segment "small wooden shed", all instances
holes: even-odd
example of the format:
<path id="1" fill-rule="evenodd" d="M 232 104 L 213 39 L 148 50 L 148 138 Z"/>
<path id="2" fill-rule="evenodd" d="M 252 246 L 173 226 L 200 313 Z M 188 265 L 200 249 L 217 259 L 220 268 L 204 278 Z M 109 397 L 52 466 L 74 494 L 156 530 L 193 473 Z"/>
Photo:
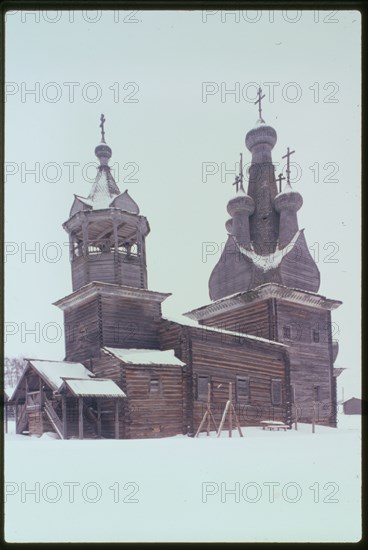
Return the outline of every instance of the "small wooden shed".
<path id="1" fill-rule="evenodd" d="M 349 415 L 361 415 L 362 413 L 362 403 L 361 399 L 354 397 L 353 397 L 343 402 L 343 410 L 344 414 Z"/>
<path id="2" fill-rule="evenodd" d="M 123 391 L 111 380 L 103 378 L 98 378 L 82 364 L 62 361 L 45 361 L 29 359 L 26 367 L 13 393 L 12 400 L 15 406 L 16 426 L 16 433 L 20 434 L 25 432 L 31 435 L 40 435 L 48 431 L 54 431 L 63 439 L 76 437 L 80 438 L 119 437 L 119 401 L 126 397 Z M 106 402 L 114 404 L 115 413 L 112 427 L 109 420 L 106 425 L 103 419 L 103 406 Z"/>

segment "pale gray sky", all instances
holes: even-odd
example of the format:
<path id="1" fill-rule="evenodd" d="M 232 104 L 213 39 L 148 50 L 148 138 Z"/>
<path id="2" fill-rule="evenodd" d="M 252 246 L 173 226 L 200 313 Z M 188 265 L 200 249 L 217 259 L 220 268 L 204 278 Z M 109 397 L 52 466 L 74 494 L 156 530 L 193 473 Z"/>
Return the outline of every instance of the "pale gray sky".
<path id="1" fill-rule="evenodd" d="M 253 101 L 258 83 L 266 94 L 263 113 L 265 120 L 276 129 L 279 139 L 273 151 L 273 163 L 280 163 L 287 146 L 295 149 L 294 186 L 304 197 L 304 205 L 299 214 L 300 227 L 305 229 L 306 241 L 317 256 L 322 281 L 319 293 L 345 302 L 332 316 L 339 330 L 340 352 L 336 364 L 351 369 L 340 378 L 346 397 L 359 392 L 360 346 L 360 16 L 359 12 L 206 12 L 88 12 L 9 12 L 6 25 L 6 129 L 5 238 L 7 242 L 6 281 L 6 317 L 8 334 L 5 354 L 55 359 L 64 358 L 64 340 L 54 323 L 62 327 L 62 313 L 50 303 L 71 292 L 71 281 L 66 234 L 60 226 L 68 217 L 74 194 L 88 195 L 94 173 L 94 147 L 99 141 L 99 116 L 103 112 L 106 118 L 106 140 L 114 152 L 110 164 L 119 168 L 115 174 L 121 191 L 127 188 L 152 226 L 147 241 L 149 289 L 174 293 L 163 305 L 163 314 L 176 315 L 209 302 L 207 281 L 225 240 L 226 203 L 233 192 L 234 170 L 242 150 L 245 164 L 251 160 L 243 139 L 258 117 Z M 213 243 L 220 251 L 203 259 L 203 243 Z M 36 336 L 25 332 L 33 328 L 40 334 Z M 36 248 L 36 256 L 24 252 Z"/>

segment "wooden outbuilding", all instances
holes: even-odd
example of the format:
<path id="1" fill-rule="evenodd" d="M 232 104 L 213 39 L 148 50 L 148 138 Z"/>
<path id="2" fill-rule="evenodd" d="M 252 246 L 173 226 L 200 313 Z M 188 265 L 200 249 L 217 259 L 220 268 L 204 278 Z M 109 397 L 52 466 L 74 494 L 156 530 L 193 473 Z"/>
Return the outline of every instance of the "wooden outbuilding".
<path id="1" fill-rule="evenodd" d="M 362 400 L 358 398 L 354 397 L 351 398 L 343 402 L 343 410 L 344 414 L 349 415 L 361 415 L 362 413 Z"/>

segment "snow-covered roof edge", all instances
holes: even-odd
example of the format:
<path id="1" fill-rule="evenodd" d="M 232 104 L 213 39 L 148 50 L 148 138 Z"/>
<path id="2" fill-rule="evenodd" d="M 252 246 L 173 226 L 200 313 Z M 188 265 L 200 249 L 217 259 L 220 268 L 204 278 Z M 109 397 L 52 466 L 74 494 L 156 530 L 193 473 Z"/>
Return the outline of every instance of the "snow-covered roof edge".
<path id="1" fill-rule="evenodd" d="M 244 333 L 232 331 L 210 326 L 204 325 L 199 324 L 189 318 L 183 317 L 181 320 L 181 317 L 162 317 L 162 320 L 176 323 L 184 326 L 188 326 L 194 328 L 200 329 L 207 332 L 212 332 L 226 334 L 232 336 L 244 338 L 269 344 L 283 347 L 284 348 L 288 348 L 288 345 L 261 337 L 256 336 Z"/>

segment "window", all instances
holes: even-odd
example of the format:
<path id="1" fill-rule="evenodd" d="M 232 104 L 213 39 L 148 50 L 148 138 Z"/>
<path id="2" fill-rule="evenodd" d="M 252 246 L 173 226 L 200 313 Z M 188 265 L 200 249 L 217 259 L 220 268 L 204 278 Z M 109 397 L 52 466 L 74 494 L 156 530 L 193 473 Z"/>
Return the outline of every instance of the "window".
<path id="1" fill-rule="evenodd" d="M 294 404 L 295 404 L 296 399 L 295 397 L 296 393 L 295 390 L 295 386 L 293 383 L 291 386 L 291 403 Z"/>
<path id="2" fill-rule="evenodd" d="M 320 336 L 319 329 L 314 329 L 312 332 L 312 338 L 314 343 L 316 343 L 320 342 Z"/>
<path id="3" fill-rule="evenodd" d="M 283 328 L 283 335 L 284 339 L 291 339 L 291 327 L 289 325 L 285 325 Z"/>
<path id="4" fill-rule="evenodd" d="M 320 400 L 320 386 L 313 386 L 313 401 L 319 402 Z"/>
<path id="5" fill-rule="evenodd" d="M 208 390 L 209 376 L 207 376 L 199 375 L 197 379 L 197 399 L 207 399 L 208 394 Z"/>
<path id="6" fill-rule="evenodd" d="M 249 385 L 250 387 L 249 381 L 249 377 L 239 376 L 237 376 L 236 385 L 236 400 L 239 401 L 249 401 Z"/>
<path id="7" fill-rule="evenodd" d="M 160 382 L 158 377 L 151 377 L 150 384 L 150 393 L 159 393 L 160 391 Z"/>
<path id="8" fill-rule="evenodd" d="M 281 405 L 282 401 L 282 385 L 281 380 L 277 380 L 273 379 L 271 382 L 271 401 L 273 405 Z"/>

